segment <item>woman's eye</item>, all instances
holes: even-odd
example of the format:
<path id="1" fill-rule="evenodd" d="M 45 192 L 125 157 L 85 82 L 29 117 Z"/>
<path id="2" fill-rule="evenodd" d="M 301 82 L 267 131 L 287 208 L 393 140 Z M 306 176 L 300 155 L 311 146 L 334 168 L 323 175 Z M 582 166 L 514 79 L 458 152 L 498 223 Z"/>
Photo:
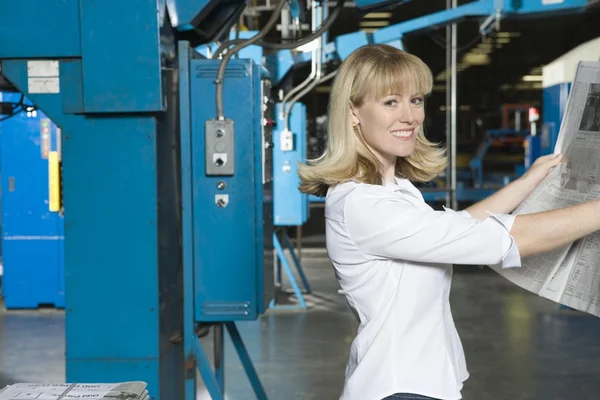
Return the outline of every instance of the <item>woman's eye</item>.
<path id="1" fill-rule="evenodd" d="M 416 98 L 412 100 L 413 104 L 417 105 L 421 105 L 423 103 L 424 99 L 422 98 Z"/>
<path id="2" fill-rule="evenodd" d="M 397 102 L 396 100 L 390 100 L 386 102 L 385 101 L 385 105 L 389 107 L 394 106 L 398 103 Z"/>

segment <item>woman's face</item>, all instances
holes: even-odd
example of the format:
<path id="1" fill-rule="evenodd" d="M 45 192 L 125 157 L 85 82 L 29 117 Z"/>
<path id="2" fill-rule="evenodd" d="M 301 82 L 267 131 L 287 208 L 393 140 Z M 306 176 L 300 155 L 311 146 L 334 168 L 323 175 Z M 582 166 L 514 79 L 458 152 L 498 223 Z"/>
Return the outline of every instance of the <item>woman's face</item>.
<path id="1" fill-rule="evenodd" d="M 386 168 L 391 165 L 395 165 L 397 157 L 406 157 L 414 152 L 417 134 L 423 123 L 425 117 L 424 106 L 424 96 L 420 94 L 409 95 L 393 94 L 379 99 L 373 99 L 366 101 L 359 107 L 352 107 L 352 122 L 357 124 L 371 150 L 375 153 Z"/>

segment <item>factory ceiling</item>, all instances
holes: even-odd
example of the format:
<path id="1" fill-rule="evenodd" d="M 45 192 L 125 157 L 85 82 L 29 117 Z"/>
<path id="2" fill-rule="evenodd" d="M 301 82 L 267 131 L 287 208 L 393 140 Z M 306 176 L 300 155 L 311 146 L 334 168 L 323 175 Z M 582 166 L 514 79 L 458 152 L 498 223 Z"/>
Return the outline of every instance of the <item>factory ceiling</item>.
<path id="1" fill-rule="evenodd" d="M 458 24 L 458 77 L 459 102 L 467 107 L 492 108 L 506 102 L 541 101 L 541 67 L 545 65 L 582 43 L 600 36 L 600 8 L 597 3 L 582 13 L 554 15 L 540 15 L 535 18 L 505 19 L 501 22 L 500 31 L 485 39 L 478 34 L 479 20 L 464 21 Z M 339 35 L 362 30 L 372 31 L 381 27 L 413 19 L 445 9 L 446 0 L 418 0 L 403 3 L 392 9 L 369 14 L 360 11 L 351 2 L 347 2 L 341 14 L 329 31 L 329 41 Z M 445 48 L 446 28 L 406 35 L 404 39 L 405 49 L 421 57 L 430 67 L 436 77 L 435 91 L 430 100 L 436 104 L 436 109 L 441 109 L 445 103 L 445 85 L 446 53 Z M 301 81 L 307 74 L 308 67 L 297 70 L 294 82 Z M 269 12 L 261 14 L 261 20 L 268 18 Z M 276 38 L 279 32 L 271 32 L 270 37 Z M 459 5 L 471 2 L 464 0 L 458 2 Z M 320 91 L 325 94 L 328 88 L 324 87 Z"/>

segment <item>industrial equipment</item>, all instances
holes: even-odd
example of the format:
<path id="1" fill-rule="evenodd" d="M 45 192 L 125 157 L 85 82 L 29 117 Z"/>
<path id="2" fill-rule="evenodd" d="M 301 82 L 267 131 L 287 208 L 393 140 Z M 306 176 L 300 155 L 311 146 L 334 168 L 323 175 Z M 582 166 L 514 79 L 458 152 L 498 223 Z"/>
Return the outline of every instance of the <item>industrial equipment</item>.
<path id="1" fill-rule="evenodd" d="M 78 0 L 40 2 L 24 1 L 4 9 L 0 16 L 0 65 L 3 77 L 61 129 L 65 238 L 66 380 L 72 382 L 146 381 L 152 399 L 195 399 L 197 367 L 213 398 L 223 398 L 223 365 L 218 363 L 214 371 L 197 339 L 214 326 L 216 360 L 222 360 L 223 326 L 227 327 L 259 398 L 266 398 L 234 322 L 255 319 L 269 304 L 273 292 L 271 158 L 270 126 L 262 124 L 265 111 L 261 101 L 271 93 L 260 67 L 248 60 L 205 60 L 191 49 L 227 33 L 246 4 L 241 1 L 200 3 L 182 0 L 93 3 Z M 122 15 L 136 16 L 134 27 Z M 23 31 L 25 22 L 32 28 Z"/>
<path id="2" fill-rule="evenodd" d="M 309 35 L 292 43 L 268 43 L 262 38 L 273 27 L 285 3 L 279 1 L 265 27 L 255 35 L 223 41 L 247 3 L 243 1 L 140 0 L 132 2 L 93 2 L 82 0 L 25 0 L 5 6 L 0 14 L 0 64 L 3 86 L 14 87 L 54 122 L 61 132 L 62 192 L 64 207 L 64 252 L 66 331 L 66 380 L 73 382 L 110 382 L 142 379 L 155 400 L 195 399 L 197 367 L 213 399 L 224 398 L 223 327 L 228 330 L 258 398 L 267 397 L 234 322 L 255 319 L 265 311 L 273 297 L 273 226 L 302 223 L 307 216 L 306 199 L 297 193 L 296 219 L 290 222 L 272 209 L 279 189 L 273 188 L 272 171 L 302 159 L 304 150 L 287 151 L 302 130 L 300 96 L 329 76 L 319 76 L 292 97 L 290 125 L 277 126 L 276 138 L 272 138 L 273 113 L 270 86 L 284 77 L 293 63 L 343 58 L 365 43 L 390 43 L 402 48 L 401 35 L 473 16 L 485 17 L 480 29 L 484 33 L 505 16 L 549 11 L 582 10 L 587 0 L 498 2 L 494 0 L 479 0 L 455 9 L 384 28 L 372 34 L 361 32 L 338 36 L 333 43 L 319 45 L 319 51 L 292 54 L 287 51 L 312 42 L 326 32 L 344 4 L 340 1 L 330 15 L 323 9 L 323 23 Z M 250 44 L 280 50 L 267 65 L 271 83 L 255 58 L 231 58 Z M 199 341 L 213 327 L 216 362 L 214 371 Z M 214 50 L 216 40 L 220 44 L 209 59 L 193 49 L 206 44 Z M 273 143 L 285 150 L 272 159 Z M 366 8 L 379 5 L 380 1 L 359 3 Z M 57 160 L 53 157 L 51 170 L 55 177 Z M 135 16 L 134 25 L 123 16 Z"/>
<path id="3" fill-rule="evenodd" d="M 488 0 L 476 0 L 462 5 L 410 20 L 387 26 L 370 33 L 362 31 L 337 36 L 333 41 L 325 46 L 325 59 L 329 61 L 334 60 L 345 60 L 355 49 L 368 44 L 384 43 L 403 49 L 402 39 L 404 35 L 435 29 L 470 18 L 480 18 L 479 32 L 483 36 L 490 34 L 494 29 L 498 29 L 503 19 L 535 16 L 554 15 L 561 13 L 572 13 L 583 12 L 591 2 L 587 0 L 568 0 L 556 2 L 549 2 L 541 0 L 504 1 Z M 450 115 L 448 123 L 449 127 L 448 144 L 450 151 L 450 167 L 447 172 L 448 180 L 446 187 L 424 189 L 425 201 L 445 201 L 455 209 L 458 199 L 476 200 L 491 194 L 494 190 L 484 191 L 478 188 L 467 188 L 459 184 L 456 180 L 457 173 L 456 168 L 456 97 L 454 94 L 448 108 Z M 310 53 L 306 52 L 293 53 L 288 50 L 282 50 L 268 57 L 273 83 L 277 84 L 286 77 L 293 66 L 308 62 L 312 59 Z M 361 1 L 357 4 L 362 10 L 373 9 L 390 3 L 386 0 Z M 452 57 L 454 61 L 447 67 L 451 70 L 457 70 L 456 57 Z M 321 202 L 324 201 L 311 195 L 310 202 Z"/>
<path id="4" fill-rule="evenodd" d="M 304 225 L 310 216 L 308 196 L 298 190 L 299 182 L 298 165 L 306 160 L 306 134 L 306 106 L 300 102 L 291 106 L 288 124 L 284 123 L 283 103 L 276 103 L 275 114 L 278 118 L 274 133 L 273 164 L 274 186 L 274 224 L 276 228 L 273 237 L 273 242 L 277 256 L 277 265 L 276 286 L 279 290 L 279 294 L 283 294 L 282 266 L 292 288 L 292 292 L 296 297 L 298 305 L 279 305 L 277 301 L 277 293 L 271 305 L 272 308 L 297 308 L 306 309 L 307 307 L 304 295 L 311 292 L 311 288 L 307 278 L 287 232 L 285 227 L 296 227 Z M 299 285 L 287 255 L 288 252 L 298 275 L 302 282 L 304 290 Z"/>
<path id="5" fill-rule="evenodd" d="M 28 99 L 17 93 L 0 92 L 0 102 L 4 111 L 0 117 L 0 138 L 2 182 L 2 249 L 3 273 L 2 290 L 5 308 L 10 309 L 37 308 L 42 305 L 64 308 L 64 279 L 63 264 L 64 226 L 60 200 L 60 131 L 43 112 L 33 107 Z"/>
<path id="6" fill-rule="evenodd" d="M 205 383 L 214 399 L 222 392 L 224 379 L 223 332 L 221 324 L 217 324 L 214 332 L 217 354 L 214 377 L 211 371 L 211 366 L 198 340 L 196 323 L 211 324 L 223 322 L 227 328 L 256 394 L 260 398 L 267 398 L 235 325 L 235 320 L 253 320 L 266 310 L 273 296 L 273 250 L 272 133 L 270 87 L 261 67 L 249 59 L 231 60 L 224 71 L 222 109 L 224 118 L 218 118 L 219 107 L 206 102 L 206 96 L 215 92 L 214 81 L 223 63 L 219 60 L 205 60 L 189 48 L 187 42 L 179 42 L 182 179 L 184 275 L 184 338 L 188 356 L 193 350 Z"/>

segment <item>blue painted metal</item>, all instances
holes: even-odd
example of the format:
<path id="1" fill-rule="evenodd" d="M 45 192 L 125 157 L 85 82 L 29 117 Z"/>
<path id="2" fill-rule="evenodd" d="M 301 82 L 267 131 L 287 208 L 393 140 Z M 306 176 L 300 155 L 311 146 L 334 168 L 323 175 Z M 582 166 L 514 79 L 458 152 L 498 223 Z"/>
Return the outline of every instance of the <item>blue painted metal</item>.
<path id="1" fill-rule="evenodd" d="M 571 85 L 571 82 L 564 82 L 543 89 L 543 108 L 540 149 L 540 155 L 552 154 L 557 141 L 560 128 L 566 107 L 567 102 Z"/>
<path id="2" fill-rule="evenodd" d="M 236 23 L 238 18 L 246 5 L 245 0 L 161 0 L 157 2 L 161 6 L 166 4 L 171 25 L 181 33 L 180 38 L 191 42 L 194 47 L 200 44 L 209 42 L 215 40 L 223 35 Z"/>
<path id="3" fill-rule="evenodd" d="M 209 37 L 230 28 L 244 4 L 241 0 L 200 2 L 189 0 L 168 1 L 169 11 L 165 0 L 138 0 L 116 3 L 96 2 L 89 0 L 49 0 L 42 2 L 24 0 L 3 8 L 0 14 L 0 61 L 4 77 L 62 128 L 62 145 L 65 240 L 66 380 L 72 382 L 102 382 L 140 380 L 147 382 L 150 395 L 154 400 L 196 398 L 185 373 L 184 347 L 181 338 L 196 321 L 184 322 L 182 259 L 182 230 L 178 114 L 178 78 L 174 27 L 195 46 L 207 41 Z M 29 90 L 28 62 L 33 59 L 54 61 L 58 68 L 58 76 L 47 77 L 60 90 Z M 135 29 L 121 18 L 124 14 L 135 18 Z M 266 295 L 258 304 L 263 310 L 271 299 Z M 203 285 L 196 285 L 191 292 L 204 290 Z"/>
<path id="4" fill-rule="evenodd" d="M 301 226 L 308 220 L 310 212 L 307 195 L 299 191 L 300 180 L 298 174 L 299 163 L 305 162 L 307 145 L 306 140 L 306 106 L 301 103 L 294 104 L 290 114 L 289 125 L 294 137 L 294 146 L 292 150 L 286 151 L 282 150 L 281 134 L 285 128 L 283 120 L 279 119 L 282 111 L 280 102 L 274 106 L 277 119 L 277 125 L 273 131 L 273 168 L 274 190 L 274 226 Z"/>
<path id="5" fill-rule="evenodd" d="M 183 330 L 184 352 L 186 360 L 185 383 L 185 400 L 194 399 L 196 394 L 196 367 L 203 376 L 208 373 L 205 384 L 209 390 L 214 390 L 215 386 L 211 377 L 209 364 L 196 336 L 195 311 L 194 299 L 195 295 L 194 274 L 194 247 L 193 234 L 194 230 L 193 211 L 193 189 L 192 154 L 192 135 L 191 120 L 188 113 L 180 112 L 179 120 L 180 132 L 180 152 L 181 178 L 182 186 L 181 190 L 182 236 L 183 292 Z M 179 45 L 178 56 L 179 80 L 179 110 L 191 110 L 190 79 L 191 75 L 189 59 L 192 53 L 189 43 L 181 41 Z"/>
<path id="6" fill-rule="evenodd" d="M 338 56 L 342 60 L 346 59 L 354 50 L 365 45 L 369 44 L 369 37 L 367 33 L 363 31 L 360 31 L 338 36 L 334 39 L 335 46 L 330 47 L 330 51 L 336 51 Z"/>
<path id="7" fill-rule="evenodd" d="M 295 253 L 295 250 L 291 242 L 287 233 L 284 229 L 279 229 L 273 236 L 273 241 L 277 257 L 277 268 L 276 287 L 278 287 L 280 293 L 290 294 L 294 294 L 297 300 L 297 304 L 278 304 L 276 296 L 272 301 L 270 307 L 274 309 L 307 309 L 307 305 L 303 294 L 310 294 L 312 290 L 301 264 Z M 285 250 L 289 252 L 291 258 L 294 266 L 303 284 L 304 290 L 301 289 L 286 255 Z M 282 266 L 293 290 L 283 290 L 282 273 Z"/>
<path id="8" fill-rule="evenodd" d="M 299 191 L 298 164 L 306 161 L 306 134 L 306 106 L 301 103 L 295 103 L 292 107 L 289 117 L 289 126 L 293 136 L 293 147 L 289 149 L 283 147 L 281 137 L 285 129 L 281 103 L 276 103 L 275 108 L 275 115 L 277 119 L 277 125 L 273 132 L 273 167 L 274 189 L 274 225 L 279 227 L 292 226 L 301 226 L 308 220 L 310 213 L 310 207 L 307 195 Z M 287 278 L 298 301 L 297 305 L 279 305 L 275 298 L 271 303 L 270 308 L 307 308 L 303 294 L 310 293 L 311 289 L 300 262 L 284 228 L 277 231 L 282 237 L 283 243 L 292 258 L 294 266 L 304 285 L 304 293 L 300 288 L 277 233 L 272 236 L 278 260 L 276 286 L 279 292 L 284 292 L 282 288 L 281 269 L 283 265 Z"/>
<path id="9" fill-rule="evenodd" d="M 263 61 L 263 50 L 261 46 L 255 45 L 250 45 L 237 52 L 234 58 L 251 59 L 258 65 L 262 65 Z M 214 42 L 210 43 L 204 44 L 195 48 L 196 52 L 201 54 L 208 59 L 220 47 Z M 241 31 L 237 34 L 239 39 L 249 39 L 258 34 L 258 31 Z M 231 32 L 229 38 L 231 41 L 237 38 L 235 32 Z"/>
<path id="10" fill-rule="evenodd" d="M 521 136 L 525 138 L 529 135 L 530 131 L 528 130 L 496 129 L 488 130 L 476 152 L 469 164 L 472 171 L 473 181 L 473 185 L 475 189 L 482 189 L 485 185 L 483 169 L 483 161 L 491 145 L 493 140 L 501 140 L 507 137 L 516 136 Z M 505 180 L 504 175 L 501 179 Z"/>
<path id="11" fill-rule="evenodd" d="M 187 362 L 186 385 L 186 399 L 193 399 L 196 383 L 194 370 L 197 366 L 211 397 L 216 400 L 223 399 L 224 387 L 223 347 L 217 354 L 219 362 L 213 370 L 199 341 L 196 326 L 214 323 L 216 335 L 223 344 L 223 325 L 226 326 L 256 395 L 259 399 L 266 399 L 266 395 L 235 325 L 234 320 L 254 320 L 265 311 L 273 296 L 272 225 L 273 218 L 272 167 L 270 151 L 264 145 L 271 142 L 270 126 L 263 118 L 272 112 L 269 102 L 263 100 L 269 89 L 261 67 L 250 59 L 231 60 L 225 71 L 223 99 L 225 117 L 233 120 L 235 169 L 234 174 L 226 176 L 207 176 L 205 168 L 205 122 L 214 118 L 216 114 L 215 102 L 206 103 L 206 98 L 214 99 L 214 81 L 220 61 L 205 59 L 185 42 L 179 42 L 181 154 L 183 227 L 184 305 L 184 345 Z M 217 206 L 215 195 L 229 194 L 229 203 L 223 208 Z"/>
<path id="12" fill-rule="evenodd" d="M 148 382 L 150 392 L 157 398 L 182 398 L 183 352 L 181 346 L 169 340 L 180 327 L 181 283 L 177 276 L 177 250 L 179 238 L 176 180 L 169 166 L 173 164 L 171 151 L 174 131 L 170 112 L 159 122 L 152 116 L 130 116 L 123 114 L 112 118 L 63 114 L 61 94 L 30 94 L 27 89 L 27 64 L 25 60 L 2 60 L 4 76 L 24 93 L 62 128 L 63 184 L 65 211 L 65 286 L 66 320 L 66 380 L 73 382 L 105 382 L 138 379 Z M 139 331 L 143 327 L 144 335 L 123 333 Z M 173 86 L 165 75 L 166 87 Z M 167 95 L 169 103 L 175 101 Z"/>
<path id="13" fill-rule="evenodd" d="M 48 0 L 44 1 L 32 0 L 21 0 L 17 2 L 3 1 L 0 14 L 0 59 L 13 58 L 23 58 L 79 57 L 81 53 L 79 6 L 80 0 Z"/>
<path id="14" fill-rule="evenodd" d="M 88 113 L 107 112 L 151 112 L 164 110 L 161 79 L 160 39 L 156 0 L 132 0 L 125 2 L 100 2 L 88 0 L 82 0 L 79 7 L 80 11 L 81 31 L 83 91 L 83 110 Z M 122 17 L 128 13 L 134 10 L 137 29 L 132 29 L 131 21 Z M 123 68 L 127 65 L 136 65 L 136 68 Z"/>
<path id="15" fill-rule="evenodd" d="M 60 151 L 59 132 L 56 127 L 44 113 L 38 110 L 31 113 L 21 112 L 0 123 L 2 187 L 2 205 L 3 291 L 4 302 L 7 309 L 36 308 L 42 305 L 51 305 L 58 308 L 64 307 L 64 227 L 62 214 L 49 210 L 48 151 Z M 14 93 L 0 93 L 0 101 L 16 103 L 20 101 L 21 95 Z M 24 104 L 32 104 L 26 98 Z"/>
<path id="16" fill-rule="evenodd" d="M 263 250 L 272 233 L 272 181 L 263 185 L 262 171 L 263 153 L 261 106 L 261 67 L 246 59 L 230 60 L 226 72 L 224 82 L 224 105 L 226 117 L 234 120 L 235 138 L 235 172 L 233 176 L 206 176 L 205 165 L 205 121 L 214 119 L 216 112 L 215 103 L 205 99 L 215 91 L 214 81 L 220 60 L 191 60 L 190 69 L 194 72 L 190 79 L 191 106 L 192 156 L 194 239 L 194 276 L 196 287 L 196 304 L 195 317 L 197 321 L 208 321 L 253 320 L 266 310 L 272 295 L 273 267 L 269 255 L 265 256 Z M 216 206 L 215 195 L 229 194 L 229 204 L 223 208 Z M 224 182 L 227 187 L 223 190 L 217 189 L 218 182 Z"/>

